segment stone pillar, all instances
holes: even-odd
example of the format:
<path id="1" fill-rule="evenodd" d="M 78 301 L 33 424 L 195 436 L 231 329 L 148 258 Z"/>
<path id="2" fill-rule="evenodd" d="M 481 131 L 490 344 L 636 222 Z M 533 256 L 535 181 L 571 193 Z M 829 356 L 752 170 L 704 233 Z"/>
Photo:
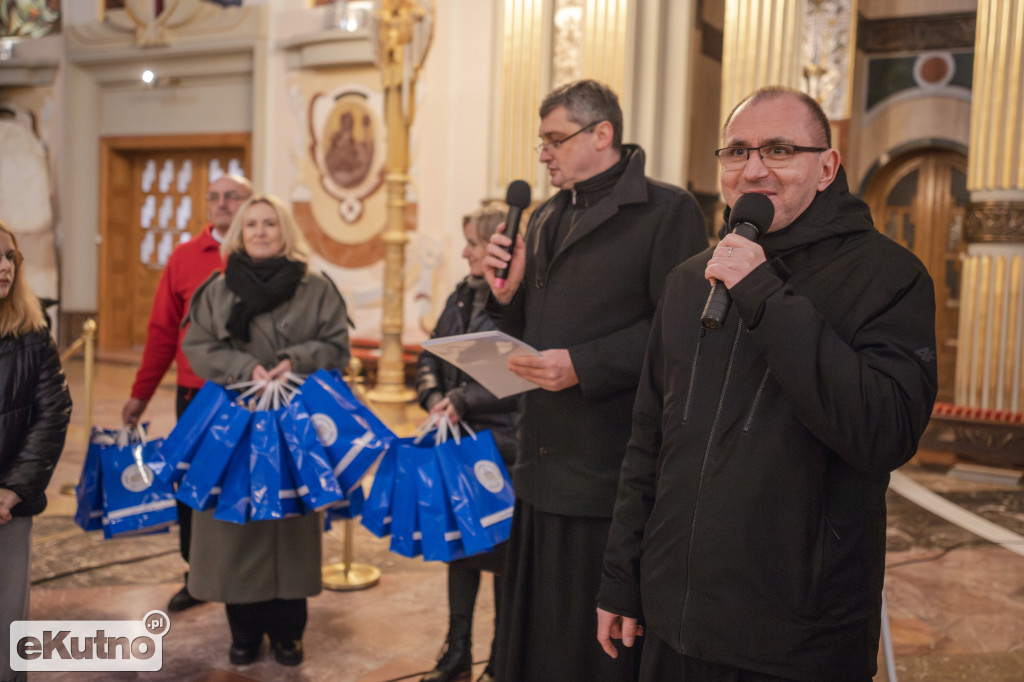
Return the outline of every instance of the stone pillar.
<path id="1" fill-rule="evenodd" d="M 1024 234 L 1024 125 L 1020 113 L 1024 108 L 1024 0 L 979 0 L 976 34 L 968 176 L 971 203 L 967 206 L 964 223 L 967 246 L 961 285 L 960 320 L 954 402 L 961 405 L 1017 411 L 1024 409 Z"/>

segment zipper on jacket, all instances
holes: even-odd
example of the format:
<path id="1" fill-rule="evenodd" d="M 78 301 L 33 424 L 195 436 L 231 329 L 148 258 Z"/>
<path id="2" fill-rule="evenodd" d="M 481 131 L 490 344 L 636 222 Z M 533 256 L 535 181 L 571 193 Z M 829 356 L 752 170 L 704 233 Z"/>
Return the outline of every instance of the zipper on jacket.
<path id="1" fill-rule="evenodd" d="M 708 437 L 701 465 L 695 501 L 687 550 L 687 574 L 684 595 L 684 602 L 680 619 L 680 639 L 679 646 L 681 647 L 690 590 L 690 583 L 692 572 L 691 563 L 698 511 L 706 469 L 714 436 L 724 403 L 724 399 L 729 383 L 738 345 L 743 329 L 743 323 L 742 318 L 738 324 L 736 332 L 730 352 L 725 375 L 714 417 Z"/>
<path id="2" fill-rule="evenodd" d="M 703 339 L 707 329 L 701 326 L 699 331 L 697 343 L 692 362 L 687 394 L 684 405 L 683 422 L 687 422 L 689 418 L 689 414 L 694 390 L 694 385 L 697 368 L 697 364 Z"/>
<path id="3" fill-rule="evenodd" d="M 753 400 L 752 405 L 743 429 L 744 433 L 749 432 L 751 425 L 768 379 L 771 370 L 766 369 Z"/>

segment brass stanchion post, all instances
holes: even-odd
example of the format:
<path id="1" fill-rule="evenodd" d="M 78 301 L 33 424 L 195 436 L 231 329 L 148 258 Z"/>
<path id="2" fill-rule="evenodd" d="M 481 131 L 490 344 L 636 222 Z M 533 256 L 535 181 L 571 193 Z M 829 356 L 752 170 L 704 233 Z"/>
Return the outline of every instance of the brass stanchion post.
<path id="1" fill-rule="evenodd" d="M 322 581 L 325 588 L 338 591 L 352 591 L 372 587 L 378 583 L 382 572 L 376 567 L 364 564 L 353 563 L 353 519 L 345 519 L 343 524 L 344 528 L 343 562 L 322 566 Z"/>
<path id="2" fill-rule="evenodd" d="M 84 361 L 84 376 L 85 404 L 84 425 L 85 441 L 87 451 L 91 438 L 91 432 L 93 421 L 94 384 L 95 370 L 95 350 L 97 331 L 97 324 L 95 320 L 90 318 L 83 323 Z"/>

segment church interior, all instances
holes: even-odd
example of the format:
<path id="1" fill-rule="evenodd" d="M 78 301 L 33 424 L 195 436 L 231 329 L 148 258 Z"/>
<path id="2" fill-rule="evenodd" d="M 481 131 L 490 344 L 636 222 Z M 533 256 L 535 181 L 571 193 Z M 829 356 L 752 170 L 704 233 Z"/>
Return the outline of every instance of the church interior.
<path id="1" fill-rule="evenodd" d="M 851 190 L 869 203 L 877 230 L 909 249 L 925 264 L 935 284 L 939 396 L 918 455 L 893 475 L 889 491 L 883 639 L 877 681 L 1024 680 L 1024 106 L 1024 0 L 29 0 L 0 2 L 0 217 L 17 234 L 32 289 L 46 300 L 75 405 L 68 440 L 33 532 L 31 618 L 129 620 L 167 604 L 183 573 L 176 532 L 108 540 L 74 526 L 75 488 L 92 426 L 116 428 L 141 356 L 153 297 L 170 252 L 206 226 L 206 187 L 224 174 L 242 175 L 288 204 L 313 251 L 310 266 L 329 276 L 347 301 L 359 393 L 400 436 L 425 418 L 412 399 L 408 378 L 454 284 L 464 277 L 462 216 L 502 198 L 510 181 L 529 182 L 535 205 L 555 192 L 536 153 L 538 108 L 545 92 L 581 77 L 604 81 L 621 96 L 626 139 L 646 149 L 648 176 L 688 189 L 701 205 L 713 240 L 723 216 L 715 151 L 730 106 L 763 84 L 783 84 L 813 95 L 829 117 Z M 400 557 L 354 521 L 324 533 L 324 564 L 356 561 L 379 568 L 380 581 L 363 589 L 329 589 L 311 601 L 305 664 L 284 672 L 267 659 L 243 667 L 229 664 L 224 609 L 207 603 L 173 616 L 160 673 L 44 673 L 31 679 L 338 680 L 368 682 L 417 678 L 432 667 L 447 626 L 444 564 Z M 166 375 L 146 413 L 150 433 L 164 435 L 174 427 L 174 372 Z M 492 596 L 482 588 L 474 622 L 473 660 L 486 661 L 494 619 Z"/>

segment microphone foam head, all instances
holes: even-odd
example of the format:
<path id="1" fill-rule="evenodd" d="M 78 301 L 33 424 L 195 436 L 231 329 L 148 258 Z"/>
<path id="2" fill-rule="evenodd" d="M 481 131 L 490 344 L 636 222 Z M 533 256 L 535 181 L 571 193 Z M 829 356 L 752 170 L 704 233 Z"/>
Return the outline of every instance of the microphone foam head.
<path id="1" fill-rule="evenodd" d="M 506 204 L 511 207 L 526 208 L 529 206 L 531 199 L 531 189 L 529 184 L 522 180 L 514 180 L 508 187 L 506 197 Z"/>
<path id="2" fill-rule="evenodd" d="M 774 216 L 774 206 L 771 200 L 765 195 L 756 193 L 742 194 L 736 201 L 731 210 L 729 221 L 730 230 L 740 223 L 747 223 L 757 227 L 760 234 L 766 233 L 771 226 Z"/>

